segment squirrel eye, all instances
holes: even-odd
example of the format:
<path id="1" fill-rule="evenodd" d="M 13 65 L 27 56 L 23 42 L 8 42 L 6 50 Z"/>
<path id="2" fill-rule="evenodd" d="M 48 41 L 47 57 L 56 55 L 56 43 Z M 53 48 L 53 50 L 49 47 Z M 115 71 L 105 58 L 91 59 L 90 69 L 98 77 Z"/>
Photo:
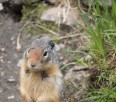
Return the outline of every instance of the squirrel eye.
<path id="1" fill-rule="evenodd" d="M 46 57 L 48 56 L 48 52 L 46 51 L 44 51 L 43 56 Z"/>

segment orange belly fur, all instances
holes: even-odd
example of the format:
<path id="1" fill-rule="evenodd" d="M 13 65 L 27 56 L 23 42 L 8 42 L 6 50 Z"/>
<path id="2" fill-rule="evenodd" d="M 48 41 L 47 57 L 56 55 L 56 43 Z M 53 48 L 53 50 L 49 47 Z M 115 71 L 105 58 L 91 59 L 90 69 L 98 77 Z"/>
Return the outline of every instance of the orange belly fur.
<path id="1" fill-rule="evenodd" d="M 26 73 L 25 71 L 27 68 L 25 61 L 21 61 L 23 62 L 21 66 L 20 79 L 20 88 L 21 94 L 23 97 L 25 101 L 26 102 L 60 102 L 60 94 L 59 96 L 60 89 L 58 88 L 62 87 L 58 85 L 60 84 L 57 84 L 57 78 L 61 78 L 62 76 L 62 75 L 59 69 L 56 65 L 46 66 L 42 66 L 45 67 L 40 69 L 43 69 L 37 72 L 32 72 Z M 46 71 L 49 76 L 42 80 L 40 71 Z"/>

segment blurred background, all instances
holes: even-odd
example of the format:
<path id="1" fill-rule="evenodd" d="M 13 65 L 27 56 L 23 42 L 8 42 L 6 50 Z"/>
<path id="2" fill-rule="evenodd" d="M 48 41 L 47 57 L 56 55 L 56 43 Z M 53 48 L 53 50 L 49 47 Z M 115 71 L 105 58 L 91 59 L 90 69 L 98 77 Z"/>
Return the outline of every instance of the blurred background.
<path id="1" fill-rule="evenodd" d="M 33 40 L 39 38 L 43 36 L 49 36 L 56 44 L 56 49 L 59 57 L 60 67 L 63 74 L 63 81 L 64 79 L 63 89 L 61 93 L 61 98 L 62 102 L 116 102 L 116 0 L 0 0 L 0 102 L 22 102 L 22 99 L 20 95 L 19 86 L 19 77 L 20 69 L 18 66 L 18 61 L 23 57 L 23 53 Z"/>

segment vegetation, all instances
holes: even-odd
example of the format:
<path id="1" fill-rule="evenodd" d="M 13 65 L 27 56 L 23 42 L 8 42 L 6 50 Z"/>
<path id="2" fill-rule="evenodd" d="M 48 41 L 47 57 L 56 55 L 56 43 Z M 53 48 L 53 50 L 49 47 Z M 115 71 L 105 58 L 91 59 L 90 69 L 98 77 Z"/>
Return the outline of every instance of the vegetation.
<path id="1" fill-rule="evenodd" d="M 99 0 L 95 3 L 97 4 L 90 4 L 91 10 L 91 12 L 90 13 L 82 12 L 82 17 L 85 23 L 86 27 L 84 28 L 87 33 L 91 36 L 91 39 L 89 43 L 89 53 L 92 58 L 92 60 L 89 64 L 92 69 L 96 69 L 99 70 L 99 73 L 95 74 L 93 74 L 92 79 L 90 83 L 91 85 L 90 89 L 88 91 L 88 97 L 82 100 L 82 102 L 104 102 L 115 102 L 116 100 L 116 79 L 115 81 L 116 75 L 114 74 L 116 70 L 116 31 L 116 1 L 114 0 L 112 0 L 112 4 L 111 7 L 108 7 L 107 4 L 103 3 L 104 2 Z M 91 22 L 90 20 L 91 17 Z M 92 67 L 93 66 L 95 67 Z"/>
<path id="2" fill-rule="evenodd" d="M 24 4 L 27 4 L 23 6 L 22 14 L 23 12 L 22 20 L 25 22 L 29 22 L 29 23 L 26 27 L 24 31 L 26 33 L 33 34 L 35 35 L 39 33 L 37 32 L 41 33 L 45 33 L 52 32 L 52 34 L 52 35 L 56 35 L 54 34 L 53 33 L 55 32 L 59 29 L 58 26 L 51 22 L 42 22 L 40 19 L 40 18 L 43 12 L 47 10 L 47 7 L 44 5 L 40 3 L 41 4 L 32 4 L 29 2 Z"/>
<path id="3" fill-rule="evenodd" d="M 110 8 L 103 0 L 96 0 L 96 3 L 90 2 L 89 6 L 90 12 L 85 12 L 85 11 L 81 9 L 81 15 L 85 24 L 85 27 L 83 27 L 84 31 L 91 37 L 88 42 L 88 46 L 86 46 L 87 50 L 86 48 L 87 51 L 65 51 L 70 54 L 70 56 L 76 61 L 67 64 L 61 68 L 62 70 L 70 65 L 75 65 L 79 63 L 90 68 L 91 72 L 90 82 L 90 86 L 86 93 L 88 93 L 87 94 L 86 98 L 83 99 L 79 102 L 116 102 L 116 0 L 112 0 L 112 4 Z M 24 20 L 29 19 L 33 20 L 34 18 L 38 18 L 43 12 L 43 11 L 47 9 L 44 6 L 40 5 L 34 5 L 32 8 L 34 7 L 34 10 L 31 9 L 24 5 L 23 12 L 24 15 L 22 19 Z M 39 20 L 38 23 L 38 25 L 34 25 L 32 24 L 28 26 L 26 30 L 30 32 L 33 30 L 31 29 L 36 29 L 35 31 L 39 32 L 40 34 L 40 29 L 42 29 L 42 32 L 50 32 L 54 33 L 58 28 L 58 26 L 57 26 L 52 23 L 47 23 L 49 24 L 44 23 Z M 91 57 L 91 59 L 89 61 L 81 60 L 80 57 L 75 56 L 75 52 L 76 54 L 77 52 L 82 54 L 85 55 L 90 55 Z"/>
<path id="4" fill-rule="evenodd" d="M 75 61 L 67 64 L 68 65 L 63 66 L 62 69 L 70 65 L 79 64 L 79 63 L 90 68 L 91 76 L 89 82 L 90 86 L 86 92 L 87 95 L 86 98 L 80 100 L 79 102 L 116 102 L 116 5 L 116 0 L 112 0 L 112 4 L 111 7 L 107 7 L 109 6 L 101 0 L 97 0 L 95 4 L 95 2 L 90 2 L 89 6 L 90 12 L 86 12 L 81 8 L 79 8 L 81 13 L 81 15 L 85 24 L 84 30 L 91 38 L 88 42 L 87 46 L 85 46 L 87 51 L 87 49 L 89 49 L 88 52 L 82 51 L 67 51 L 70 55 Z M 77 57 L 76 58 L 75 53 L 78 52 L 84 55 L 90 55 L 91 57 L 92 58 L 87 61 L 88 60 L 81 60 L 81 57 Z"/>

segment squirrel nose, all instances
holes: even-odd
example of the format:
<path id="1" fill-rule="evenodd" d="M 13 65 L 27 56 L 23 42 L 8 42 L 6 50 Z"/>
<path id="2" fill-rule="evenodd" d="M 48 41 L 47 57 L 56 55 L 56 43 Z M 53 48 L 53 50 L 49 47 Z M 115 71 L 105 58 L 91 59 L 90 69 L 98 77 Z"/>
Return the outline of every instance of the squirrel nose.
<path id="1" fill-rule="evenodd" d="M 35 67 L 37 65 L 31 65 L 31 67 Z"/>

